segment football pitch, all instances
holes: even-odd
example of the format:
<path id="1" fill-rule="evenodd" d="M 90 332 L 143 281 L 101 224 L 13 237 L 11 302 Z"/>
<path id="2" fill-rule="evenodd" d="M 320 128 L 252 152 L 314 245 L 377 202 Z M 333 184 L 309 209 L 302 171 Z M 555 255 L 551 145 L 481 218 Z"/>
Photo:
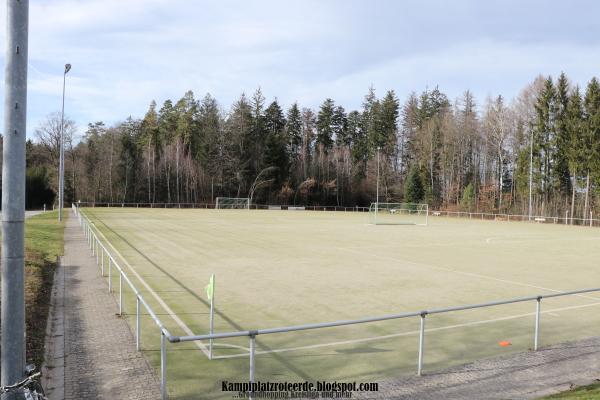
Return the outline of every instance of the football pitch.
<path id="1" fill-rule="evenodd" d="M 216 274 L 215 305 L 215 333 L 259 329 L 344 320 L 554 293 L 600 286 L 600 230 L 588 227 L 430 217 L 428 226 L 370 225 L 367 213 L 343 212 L 82 208 L 103 241 L 172 335 L 206 334 L 209 330 L 209 304 L 204 290 L 212 273 Z M 256 337 L 255 379 L 262 381 L 343 381 L 374 382 L 399 375 L 416 373 L 420 321 L 419 317 Z M 536 302 L 528 302 L 427 316 L 423 373 L 482 358 L 532 349 Z M 221 381 L 248 381 L 248 338 L 215 340 L 213 361 L 207 358 L 207 342 L 168 343 L 167 368 L 169 395 L 176 398 L 230 398 L 234 394 L 221 392 Z M 600 292 L 542 300 L 540 331 L 540 346 L 598 335 L 600 323 Z M 160 332 L 146 313 L 142 319 L 141 347 L 154 367 L 160 369 Z M 124 293 L 124 315 L 135 328 L 135 295 L 127 288 Z M 118 274 L 112 273 L 112 287 L 118 288 Z M 501 348 L 499 341 L 509 341 L 512 345 Z"/>

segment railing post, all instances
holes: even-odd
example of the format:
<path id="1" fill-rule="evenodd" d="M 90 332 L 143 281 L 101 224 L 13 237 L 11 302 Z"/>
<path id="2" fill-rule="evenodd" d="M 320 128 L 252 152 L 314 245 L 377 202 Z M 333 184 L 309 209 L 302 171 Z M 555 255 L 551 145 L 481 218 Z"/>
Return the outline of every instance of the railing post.
<path id="1" fill-rule="evenodd" d="M 110 294 L 112 291 L 112 260 L 109 256 L 109 260 L 108 277 L 108 288 Z"/>
<path id="2" fill-rule="evenodd" d="M 101 276 L 104 277 L 104 258 L 105 260 L 104 250 L 105 249 L 101 248 Z"/>
<path id="3" fill-rule="evenodd" d="M 161 329 L 161 396 L 162 400 L 167 400 L 167 388 L 166 365 L 166 339 L 165 334 Z"/>
<path id="4" fill-rule="evenodd" d="M 96 241 L 96 257 L 97 265 L 99 265 L 99 253 L 101 249 L 100 248 L 100 244 L 98 238 Z"/>
<path id="5" fill-rule="evenodd" d="M 255 356 L 255 337 L 256 335 L 251 332 L 250 337 L 250 347 L 249 364 L 250 362 L 249 369 L 249 382 L 251 386 L 250 389 L 249 398 L 252 400 L 253 398 L 253 390 L 252 386 L 254 382 Z"/>
<path id="6" fill-rule="evenodd" d="M 417 375 L 420 376 L 422 375 L 423 360 L 424 350 L 424 345 L 425 323 L 425 318 L 427 314 L 427 312 L 423 311 L 420 316 L 420 328 L 419 343 L 418 364 L 418 368 Z"/>
<path id="7" fill-rule="evenodd" d="M 536 310 L 535 323 L 534 344 L 534 351 L 538 351 L 539 337 L 539 329 L 540 317 L 541 301 L 542 297 L 538 295 L 536 302 Z"/>
<path id="8" fill-rule="evenodd" d="M 136 297 L 136 350 L 140 352 L 140 301 L 139 294 L 137 294 Z"/>
<path id="9" fill-rule="evenodd" d="M 122 280 L 123 274 L 121 270 L 119 270 L 119 314 L 121 317 L 122 313 L 122 299 L 123 289 Z"/>

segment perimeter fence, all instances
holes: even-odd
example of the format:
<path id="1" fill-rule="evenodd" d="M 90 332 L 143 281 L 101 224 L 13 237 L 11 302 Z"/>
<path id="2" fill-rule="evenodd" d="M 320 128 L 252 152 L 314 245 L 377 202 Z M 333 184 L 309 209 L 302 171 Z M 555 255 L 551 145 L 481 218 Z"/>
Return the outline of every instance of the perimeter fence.
<path id="1" fill-rule="evenodd" d="M 600 219 L 595 218 L 591 210 L 589 214 L 589 218 L 583 218 L 570 216 L 568 210 L 564 216 L 533 215 L 502 213 L 495 213 L 460 211 L 436 210 L 429 209 L 429 216 L 449 217 L 501 221 L 526 222 L 550 224 L 559 224 L 600 227 Z M 137 208 L 178 209 L 215 209 L 215 203 L 179 203 L 171 202 L 161 203 L 139 202 L 79 202 L 76 204 L 80 207 Z M 369 212 L 369 207 L 353 206 L 325 206 L 303 205 L 283 205 L 261 204 L 250 204 L 249 209 L 258 210 L 279 210 L 302 211 L 324 211 L 347 212 Z"/>

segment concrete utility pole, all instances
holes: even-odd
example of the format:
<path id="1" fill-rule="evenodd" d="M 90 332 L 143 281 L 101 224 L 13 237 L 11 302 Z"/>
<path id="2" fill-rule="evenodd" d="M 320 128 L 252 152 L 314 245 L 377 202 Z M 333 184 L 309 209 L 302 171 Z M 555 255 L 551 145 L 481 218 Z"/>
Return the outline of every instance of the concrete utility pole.
<path id="1" fill-rule="evenodd" d="M 7 0 L 7 41 L 5 74 L 4 135 L 2 186 L 2 240 L 1 273 L 1 381 L 2 385 L 12 384 L 24 377 L 25 353 L 25 315 L 24 292 L 24 228 L 25 194 L 25 172 L 26 166 L 25 157 L 28 49 L 28 0 Z"/>
<path id="2" fill-rule="evenodd" d="M 64 112 L 65 94 L 66 74 L 71 70 L 71 65 L 66 63 L 63 76 L 63 88 L 62 101 L 61 124 L 60 140 L 59 163 L 59 200 L 58 221 L 62 221 L 62 210 L 64 206 L 64 142 Z"/>

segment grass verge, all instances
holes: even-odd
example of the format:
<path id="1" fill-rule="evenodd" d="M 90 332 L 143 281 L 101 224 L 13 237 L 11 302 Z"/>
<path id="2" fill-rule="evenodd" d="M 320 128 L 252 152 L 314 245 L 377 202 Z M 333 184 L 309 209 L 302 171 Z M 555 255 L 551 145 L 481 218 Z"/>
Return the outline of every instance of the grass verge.
<path id="1" fill-rule="evenodd" d="M 591 385 L 579 387 L 564 392 L 549 396 L 543 398 L 543 400 L 554 400 L 558 399 L 563 400 L 596 400 L 600 399 L 600 383 L 596 383 Z"/>
<path id="2" fill-rule="evenodd" d="M 25 289 L 26 329 L 27 339 L 26 343 L 27 363 L 34 363 L 39 369 L 43 361 L 46 324 L 50 306 L 50 299 L 54 274 L 57 264 L 57 257 L 63 254 L 64 246 L 64 223 L 57 222 L 57 212 L 48 212 L 28 218 L 25 223 Z"/>

